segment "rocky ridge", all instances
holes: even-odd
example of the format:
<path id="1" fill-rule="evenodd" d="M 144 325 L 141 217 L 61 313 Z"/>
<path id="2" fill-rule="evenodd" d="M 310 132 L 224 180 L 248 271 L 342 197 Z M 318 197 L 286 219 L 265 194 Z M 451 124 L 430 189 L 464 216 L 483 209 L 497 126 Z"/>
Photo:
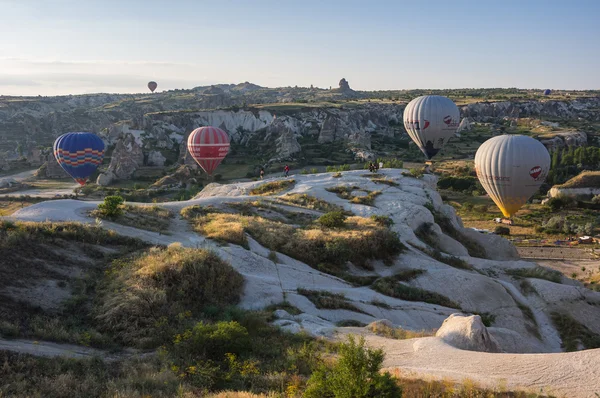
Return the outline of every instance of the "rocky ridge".
<path id="1" fill-rule="evenodd" d="M 402 170 L 380 169 L 380 173 L 397 185 L 382 184 L 372 181 L 361 171 L 343 172 L 338 179 L 331 173 L 295 176 L 296 184 L 291 190 L 275 195 L 261 197 L 274 205 L 273 211 L 307 211 L 306 209 L 285 205 L 279 200 L 287 194 L 310 195 L 364 217 L 375 215 L 389 217 L 393 223 L 391 228 L 407 248 L 389 266 L 375 260 L 372 271 L 349 266 L 349 272 L 360 276 L 387 277 L 412 271 L 415 275 L 401 284 L 410 288 L 443 296 L 455 303 L 464 315 L 484 314 L 494 327 L 484 329 L 470 321 L 458 328 L 486 339 L 492 336 L 501 352 L 557 352 L 561 350 L 561 340 L 550 318 L 553 312 L 567 313 L 594 333 L 600 333 L 600 294 L 587 289 L 577 282 L 563 278 L 562 284 L 541 279 L 525 278 L 536 294 L 523 293 L 521 279 L 510 276 L 511 269 L 535 269 L 536 263 L 519 260 L 515 249 L 507 240 L 495 235 L 484 235 L 463 227 L 453 208 L 445 204 L 435 189 L 436 178 L 430 174 L 418 179 L 402 175 Z M 177 224 L 166 234 L 159 234 L 107 222 L 102 225 L 128 236 L 136 236 L 155 244 L 167 244 L 179 242 L 184 246 L 210 248 L 233 265 L 247 280 L 241 305 L 246 308 L 259 309 L 285 300 L 305 314 L 300 317 L 289 317 L 281 312 L 281 326 L 294 331 L 303 330 L 315 334 L 328 335 L 335 330 L 337 322 L 351 320 L 366 323 L 387 318 L 393 325 L 412 330 L 439 328 L 457 309 L 421 301 L 403 300 L 382 294 L 368 286 L 356 287 L 341 279 L 319 271 L 282 253 L 276 253 L 276 261 L 272 260 L 271 251 L 249 236 L 247 249 L 233 244 L 222 246 Z M 222 206 L 234 202 L 255 201 L 250 191 L 260 185 L 278 180 L 271 180 L 223 185 L 210 184 L 192 201 L 160 204 L 176 212 L 189 205 Z M 85 214 L 98 202 L 62 201 L 47 201 L 18 211 L 13 218 L 30 221 L 65 220 L 95 222 Z M 308 298 L 298 292 L 299 288 L 340 294 L 357 310 L 317 308 Z M 371 206 L 353 203 L 326 190 L 340 185 L 360 187 L 369 191 L 382 191 Z M 429 224 L 430 242 L 436 242 L 437 249 L 420 239 L 419 229 Z M 465 262 L 459 269 L 443 259 L 453 257 Z M 471 254 L 474 245 L 482 248 L 474 258 Z M 434 258 L 431 253 L 438 249 L 441 254 Z"/>

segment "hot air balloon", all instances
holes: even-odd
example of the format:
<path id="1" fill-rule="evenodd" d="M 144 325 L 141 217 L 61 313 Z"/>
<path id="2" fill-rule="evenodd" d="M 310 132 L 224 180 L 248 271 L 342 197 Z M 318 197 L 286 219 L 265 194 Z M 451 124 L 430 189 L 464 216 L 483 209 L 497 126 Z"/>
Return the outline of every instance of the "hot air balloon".
<path id="1" fill-rule="evenodd" d="M 429 160 L 438 153 L 445 143 L 455 134 L 460 122 L 460 114 L 458 108 L 448 97 L 433 95 L 419 97 L 412 100 L 405 108 L 403 118 L 405 128 L 411 138 L 417 145 Z"/>
<path id="2" fill-rule="evenodd" d="M 551 94 L 553 92 L 549 89 L 547 89 L 542 93 L 546 96 L 547 96 Z"/>
<path id="3" fill-rule="evenodd" d="M 549 172 L 551 161 L 549 153 L 543 144 L 531 137 L 520 135 L 500 135 L 492 138 L 484 142 L 478 149 L 475 156 L 475 168 L 479 180 L 486 191 L 503 213 L 505 217 L 512 217 L 539 188 L 545 180 Z"/>
<path id="4" fill-rule="evenodd" d="M 150 89 L 152 93 L 153 92 L 155 91 L 157 87 L 157 83 L 153 81 L 150 81 L 147 85 L 149 89 Z"/>
<path id="5" fill-rule="evenodd" d="M 219 128 L 208 126 L 195 129 L 188 137 L 187 146 L 189 153 L 208 175 L 211 175 L 228 153 L 230 144 L 228 134 Z"/>
<path id="6" fill-rule="evenodd" d="M 94 173 L 103 160 L 105 146 L 101 138 L 92 133 L 82 132 L 74 132 L 64 134 L 57 138 L 54 143 L 53 148 L 54 156 L 61 167 L 77 182 L 81 185 L 85 185 L 87 178 Z"/>

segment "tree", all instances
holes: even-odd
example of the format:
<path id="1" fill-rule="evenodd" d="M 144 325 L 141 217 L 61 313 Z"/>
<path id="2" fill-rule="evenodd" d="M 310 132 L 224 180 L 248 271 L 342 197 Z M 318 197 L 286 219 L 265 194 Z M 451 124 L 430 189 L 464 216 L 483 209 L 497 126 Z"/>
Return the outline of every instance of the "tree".
<path id="1" fill-rule="evenodd" d="M 98 209 L 99 209 L 102 216 L 109 218 L 115 218 L 123 214 L 123 210 L 121 206 L 125 200 L 120 196 L 108 196 L 104 198 L 104 202 L 98 205 Z"/>
<path id="2" fill-rule="evenodd" d="M 552 154 L 551 167 L 551 169 L 554 169 L 558 167 L 560 163 L 560 159 L 559 152 L 558 150 L 554 150 Z"/>
<path id="3" fill-rule="evenodd" d="M 324 364 L 312 374 L 308 382 L 304 397 L 311 398 L 402 398 L 402 390 L 388 373 L 379 374 L 384 358 L 384 353 L 382 349 L 373 350 L 365 346 L 365 339 L 361 336 L 358 342 L 350 335 L 347 343 L 342 343 L 340 347 L 340 358 L 335 364 L 331 365 Z"/>

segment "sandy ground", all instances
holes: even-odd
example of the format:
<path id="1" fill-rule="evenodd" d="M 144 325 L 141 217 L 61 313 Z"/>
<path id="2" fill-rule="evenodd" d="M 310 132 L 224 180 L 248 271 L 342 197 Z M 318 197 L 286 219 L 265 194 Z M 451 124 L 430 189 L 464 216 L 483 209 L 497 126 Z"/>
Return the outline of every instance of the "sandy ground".
<path id="1" fill-rule="evenodd" d="M 10 175 L 1 176 L 0 179 L 6 179 L 4 178 L 13 179 L 16 181 L 22 181 L 26 180 L 34 175 L 37 170 L 38 169 L 34 169 L 32 170 L 26 171 Z"/>
<path id="2" fill-rule="evenodd" d="M 585 281 L 596 279 L 599 274 L 600 276 L 600 259 L 596 260 L 562 260 L 558 261 L 546 260 L 538 260 L 537 262 L 539 265 L 551 268 L 561 272 L 568 277 L 572 277 L 573 273 L 577 275 L 577 279 Z"/>
<path id="3" fill-rule="evenodd" d="M 15 191 L 3 194 L 0 194 L 1 197 L 10 196 L 18 197 L 22 195 L 27 195 L 32 197 L 49 198 L 65 195 L 69 195 L 73 194 L 73 190 L 80 185 L 72 181 L 72 183 L 60 184 L 65 186 L 58 188 L 47 188 L 49 189 L 41 188 L 27 189 L 19 191 Z M 0 180 L 5 179 L 9 179 L 21 182 L 26 181 L 32 177 L 37 169 L 0 177 Z"/>
<path id="4" fill-rule="evenodd" d="M 598 258 L 593 254 L 591 248 L 585 248 L 577 247 L 579 248 L 559 247 L 517 247 L 517 250 L 520 256 L 525 259 L 556 260 L 568 260 L 572 259 L 581 260 L 592 260 Z M 596 262 L 600 262 L 599 258 Z"/>
<path id="5" fill-rule="evenodd" d="M 470 379 L 482 386 L 493 388 L 500 386 L 539 393 L 552 394 L 559 397 L 585 398 L 596 397 L 595 393 L 600 393 L 600 349 L 568 353 L 542 354 L 495 354 L 460 350 L 448 345 L 438 338 L 434 337 L 406 340 L 392 340 L 372 335 L 366 337 L 368 344 L 375 347 L 382 347 L 387 355 L 383 366 L 389 371 L 407 377 L 433 378 L 437 379 L 446 378 L 459 382 Z"/>

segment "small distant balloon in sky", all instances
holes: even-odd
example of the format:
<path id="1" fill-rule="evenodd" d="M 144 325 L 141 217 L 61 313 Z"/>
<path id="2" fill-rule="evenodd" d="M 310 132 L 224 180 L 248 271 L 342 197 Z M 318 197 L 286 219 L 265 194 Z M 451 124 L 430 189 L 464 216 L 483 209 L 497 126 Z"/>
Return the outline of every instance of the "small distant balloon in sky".
<path id="1" fill-rule="evenodd" d="M 150 81 L 147 85 L 149 89 L 150 89 L 152 93 L 153 92 L 155 91 L 157 87 L 157 83 L 153 81 Z"/>

